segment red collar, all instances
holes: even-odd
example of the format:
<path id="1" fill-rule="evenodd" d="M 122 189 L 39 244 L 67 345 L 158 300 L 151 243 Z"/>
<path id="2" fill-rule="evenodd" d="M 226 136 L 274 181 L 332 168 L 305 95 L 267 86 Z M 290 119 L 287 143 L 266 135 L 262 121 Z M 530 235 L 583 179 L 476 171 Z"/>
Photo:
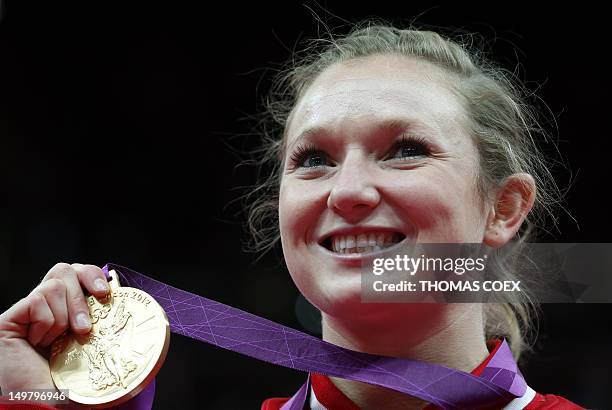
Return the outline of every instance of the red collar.
<path id="1" fill-rule="evenodd" d="M 329 409 L 348 410 L 359 410 L 359 408 L 341 391 L 336 387 L 328 376 L 312 372 L 311 377 L 312 388 L 318 401 L 324 406 Z M 483 362 L 470 372 L 478 377 L 482 372 L 502 343 L 502 339 L 493 339 L 486 342 L 489 352 L 489 356 L 483 360 Z M 424 410 L 436 409 L 436 406 L 428 405 Z"/>

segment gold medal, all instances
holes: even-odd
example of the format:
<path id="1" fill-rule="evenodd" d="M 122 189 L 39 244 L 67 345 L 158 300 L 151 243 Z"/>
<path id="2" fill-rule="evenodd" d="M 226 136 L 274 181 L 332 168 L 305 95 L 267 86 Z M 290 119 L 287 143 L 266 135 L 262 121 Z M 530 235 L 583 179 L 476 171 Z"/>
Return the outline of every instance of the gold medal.
<path id="1" fill-rule="evenodd" d="M 68 389 L 70 400 L 96 408 L 114 406 L 126 401 L 138 394 L 155 376 L 163 363 L 169 346 L 170 332 L 168 319 L 162 307 L 147 293 L 139 289 L 120 286 L 117 273 L 113 269 L 109 273 L 113 280 L 109 281 L 111 289 L 107 298 L 99 300 L 93 296 L 87 297 L 92 325 L 91 331 L 83 336 L 67 332 L 53 342 L 50 363 L 51 374 L 57 389 Z"/>

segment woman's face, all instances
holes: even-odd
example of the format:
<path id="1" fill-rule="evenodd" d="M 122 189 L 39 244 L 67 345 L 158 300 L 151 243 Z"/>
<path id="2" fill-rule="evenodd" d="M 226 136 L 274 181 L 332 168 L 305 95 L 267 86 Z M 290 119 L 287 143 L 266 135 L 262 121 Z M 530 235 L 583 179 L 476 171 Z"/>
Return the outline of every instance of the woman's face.
<path id="1" fill-rule="evenodd" d="M 323 72 L 308 89 L 295 107 L 286 133 L 284 165 L 280 188 L 279 217 L 282 246 L 288 268 L 298 288 L 310 302 L 330 316 L 368 312 L 360 303 L 360 274 L 364 256 L 400 241 L 480 243 L 483 239 L 486 215 L 476 188 L 478 164 L 477 150 L 467 132 L 465 110 L 443 82 L 441 71 L 432 65 L 405 57 L 388 55 L 370 57 L 334 65 Z"/>

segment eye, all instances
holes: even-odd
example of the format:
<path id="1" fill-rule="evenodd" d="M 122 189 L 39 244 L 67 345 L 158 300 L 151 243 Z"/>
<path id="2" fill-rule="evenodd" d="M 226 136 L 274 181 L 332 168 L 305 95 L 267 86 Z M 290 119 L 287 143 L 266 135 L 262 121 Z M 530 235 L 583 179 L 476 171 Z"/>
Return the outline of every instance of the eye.
<path id="1" fill-rule="evenodd" d="M 322 151 L 314 146 L 306 146 L 302 147 L 298 147 L 294 153 L 292 154 L 290 159 L 291 169 L 304 168 L 315 168 L 319 167 L 328 166 L 329 162 L 326 154 Z"/>
<path id="2" fill-rule="evenodd" d="M 430 152 L 427 142 L 420 137 L 412 136 L 402 136 L 402 138 L 393 143 L 388 159 L 402 159 L 427 156 L 431 153 Z"/>

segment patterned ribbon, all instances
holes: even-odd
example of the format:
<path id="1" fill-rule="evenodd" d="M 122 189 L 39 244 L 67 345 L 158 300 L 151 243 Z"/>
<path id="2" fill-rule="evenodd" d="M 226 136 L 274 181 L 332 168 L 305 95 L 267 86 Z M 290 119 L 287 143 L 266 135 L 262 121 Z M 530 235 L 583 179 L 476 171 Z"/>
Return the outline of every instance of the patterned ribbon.
<path id="1" fill-rule="evenodd" d="M 108 275 L 108 269 L 116 269 L 121 285 L 140 289 L 150 294 L 164 308 L 169 320 L 171 331 L 198 340 L 278 365 L 308 372 L 315 372 L 341 378 L 369 383 L 402 392 L 422 399 L 445 409 L 471 409 L 484 406 L 503 405 L 525 393 L 527 385 L 513 358 L 510 348 L 505 340 L 488 363 L 479 377 L 456 369 L 414 360 L 381 356 L 349 350 L 296 330 L 232 307 L 170 286 L 127 268 L 109 263 L 102 270 Z M 310 384 L 308 380 L 282 409 L 303 410 Z"/>

